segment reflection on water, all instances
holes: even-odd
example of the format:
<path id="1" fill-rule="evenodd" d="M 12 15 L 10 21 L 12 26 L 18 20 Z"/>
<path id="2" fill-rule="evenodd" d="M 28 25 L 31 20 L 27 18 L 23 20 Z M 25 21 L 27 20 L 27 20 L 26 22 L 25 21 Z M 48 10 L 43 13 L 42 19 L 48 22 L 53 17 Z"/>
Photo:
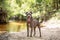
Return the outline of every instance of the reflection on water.
<path id="1" fill-rule="evenodd" d="M 0 31 L 5 31 L 14 32 L 18 32 L 24 29 L 26 29 L 26 22 L 9 22 L 8 24 L 4 25 L 0 25 Z"/>
<path id="2" fill-rule="evenodd" d="M 7 24 L 5 25 L 0 25 L 0 31 L 4 31 L 13 32 L 19 32 L 23 30 L 26 30 L 26 22 L 21 22 L 23 21 L 19 22 L 12 21 Z M 42 23 L 40 26 L 44 27 L 43 26 Z"/>
<path id="3" fill-rule="evenodd" d="M 7 31 L 7 25 L 5 25 L 1 24 L 0 27 L 0 31 Z"/>

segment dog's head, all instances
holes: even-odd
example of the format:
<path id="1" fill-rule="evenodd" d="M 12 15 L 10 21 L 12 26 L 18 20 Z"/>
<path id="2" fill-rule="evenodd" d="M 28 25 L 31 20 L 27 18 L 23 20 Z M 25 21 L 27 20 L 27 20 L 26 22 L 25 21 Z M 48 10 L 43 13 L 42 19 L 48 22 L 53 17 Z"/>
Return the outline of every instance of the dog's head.
<path id="1" fill-rule="evenodd" d="M 26 16 L 29 18 L 32 17 L 32 12 L 26 12 Z"/>

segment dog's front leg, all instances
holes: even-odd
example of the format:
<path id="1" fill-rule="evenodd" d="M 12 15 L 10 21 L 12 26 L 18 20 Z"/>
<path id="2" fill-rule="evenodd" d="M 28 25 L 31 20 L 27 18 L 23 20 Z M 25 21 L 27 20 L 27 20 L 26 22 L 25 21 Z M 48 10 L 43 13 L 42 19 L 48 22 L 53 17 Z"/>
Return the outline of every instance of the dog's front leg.
<path id="1" fill-rule="evenodd" d="M 29 25 L 27 23 L 27 37 L 29 37 Z"/>
<path id="2" fill-rule="evenodd" d="M 30 37 L 32 37 L 33 28 L 31 24 L 31 30 Z"/>

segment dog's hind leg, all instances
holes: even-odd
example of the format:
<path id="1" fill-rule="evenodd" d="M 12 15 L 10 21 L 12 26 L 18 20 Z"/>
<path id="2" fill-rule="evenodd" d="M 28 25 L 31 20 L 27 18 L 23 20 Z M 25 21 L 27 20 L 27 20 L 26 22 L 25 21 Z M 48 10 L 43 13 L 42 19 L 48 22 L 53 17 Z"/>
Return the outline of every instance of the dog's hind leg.
<path id="1" fill-rule="evenodd" d="M 33 27 L 31 25 L 31 30 L 30 37 L 32 37 Z"/>
<path id="2" fill-rule="evenodd" d="M 36 32 L 36 27 L 34 27 L 34 35 L 32 36 L 35 36 Z"/>
<path id="3" fill-rule="evenodd" d="M 39 25 L 38 27 L 40 35 L 41 38 L 41 29 Z"/>

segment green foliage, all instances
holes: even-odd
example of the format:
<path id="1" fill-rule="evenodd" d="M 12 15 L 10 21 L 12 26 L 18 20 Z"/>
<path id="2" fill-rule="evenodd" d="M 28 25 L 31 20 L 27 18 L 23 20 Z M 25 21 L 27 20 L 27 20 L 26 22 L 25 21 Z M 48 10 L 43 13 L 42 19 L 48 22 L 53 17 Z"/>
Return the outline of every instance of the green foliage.
<path id="1" fill-rule="evenodd" d="M 41 0 L 35 0 L 39 3 L 41 3 L 43 1 Z"/>
<path id="2" fill-rule="evenodd" d="M 17 14 L 23 14 L 21 15 L 25 16 L 25 12 L 30 11 L 34 12 L 32 13 L 34 14 L 32 15 L 37 17 L 39 14 L 41 16 L 47 14 L 49 14 L 47 13 L 53 10 L 53 6 L 52 8 L 53 4 L 52 5 L 53 1 L 54 0 L 0 0 L 0 5 L 1 3 L 0 7 L 1 6 L 8 11 L 8 13 L 9 17 Z"/>

